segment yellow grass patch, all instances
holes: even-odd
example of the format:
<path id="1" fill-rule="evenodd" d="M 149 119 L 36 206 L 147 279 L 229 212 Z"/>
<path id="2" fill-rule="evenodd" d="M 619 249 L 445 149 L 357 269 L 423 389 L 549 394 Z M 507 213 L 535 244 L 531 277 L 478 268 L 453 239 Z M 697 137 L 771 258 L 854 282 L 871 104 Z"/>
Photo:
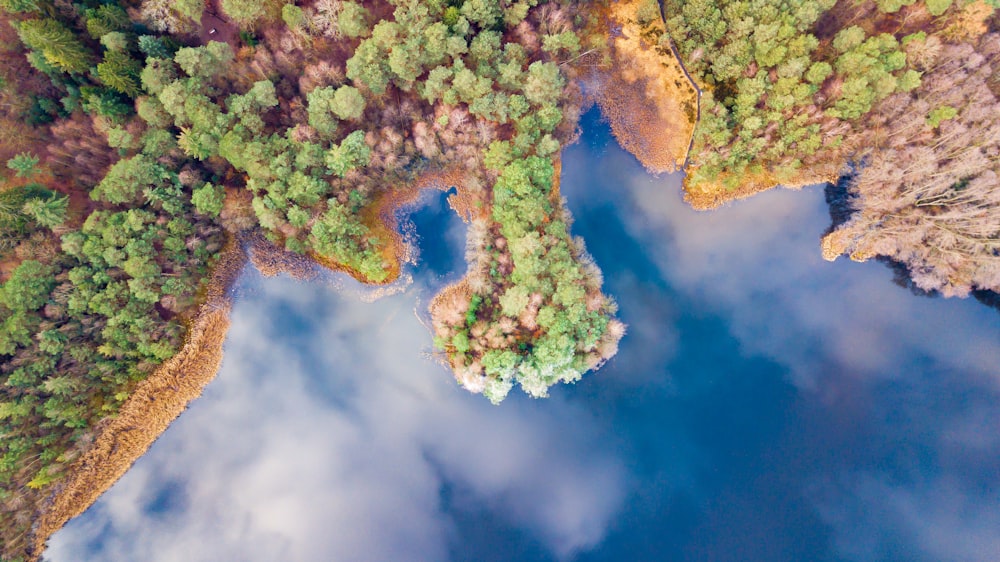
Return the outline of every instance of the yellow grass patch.
<path id="1" fill-rule="evenodd" d="M 728 175 L 722 174 L 713 182 L 700 181 L 696 186 L 689 183 L 690 173 L 694 168 L 688 169 L 689 173 L 684 180 L 684 198 L 695 210 L 712 210 L 732 201 L 748 198 L 758 193 L 780 186 L 790 189 L 799 189 L 812 185 L 837 181 L 840 175 L 841 167 L 839 163 L 831 162 L 798 170 L 794 175 L 779 179 L 774 173 L 766 170 L 756 173 L 746 171 L 739 176 L 736 188 L 730 188 L 725 185 Z"/>
<path id="2" fill-rule="evenodd" d="M 995 9 L 984 0 L 975 0 L 962 8 L 953 16 L 950 24 L 942 31 L 942 35 L 950 40 L 955 41 L 969 40 L 979 37 L 988 31 L 987 21 L 992 15 Z"/>
<path id="3" fill-rule="evenodd" d="M 636 14 L 644 0 L 626 0 L 609 6 L 608 23 L 613 29 L 609 36 L 613 65 L 596 99 L 611 125 L 612 131 L 622 147 L 634 155 L 651 172 L 671 172 L 683 168 L 698 115 L 698 92 L 665 39 L 665 25 L 658 19 L 644 26 L 637 21 Z"/>

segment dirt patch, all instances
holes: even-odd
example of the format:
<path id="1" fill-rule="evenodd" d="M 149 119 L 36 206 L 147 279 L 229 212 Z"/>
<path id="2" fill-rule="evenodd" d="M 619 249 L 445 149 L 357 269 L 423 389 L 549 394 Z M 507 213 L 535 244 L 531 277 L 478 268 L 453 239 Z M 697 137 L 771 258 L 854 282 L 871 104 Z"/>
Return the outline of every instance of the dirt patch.
<path id="1" fill-rule="evenodd" d="M 612 4 L 606 17 L 612 60 L 612 69 L 599 72 L 598 81 L 601 85 L 595 96 L 597 103 L 609 121 L 614 135 L 623 148 L 634 155 L 649 170 L 655 173 L 675 171 L 684 167 L 698 115 L 698 91 L 665 39 L 665 25 L 658 19 L 643 26 L 635 16 L 643 0 L 629 0 Z"/>
<path id="2" fill-rule="evenodd" d="M 106 420 L 97 429 L 98 436 L 91 447 L 70 469 L 65 479 L 57 485 L 43 505 L 30 539 L 32 546 L 30 554 L 36 559 L 41 553 L 48 538 L 72 518 L 82 513 L 115 483 L 202 391 L 217 373 L 222 360 L 223 345 L 229 326 L 230 300 L 227 296 L 227 289 L 238 274 L 245 260 L 245 256 L 236 241 L 231 239 L 215 267 L 206 298 L 189 328 L 186 342 L 181 351 L 138 385 L 115 418 Z"/>
<path id="3" fill-rule="evenodd" d="M 224 42 L 229 44 L 234 50 L 238 50 L 240 39 L 240 30 L 238 26 L 226 18 L 219 6 L 218 1 L 214 0 L 207 5 L 200 22 L 199 37 L 200 43 L 204 45 L 211 41 Z"/>

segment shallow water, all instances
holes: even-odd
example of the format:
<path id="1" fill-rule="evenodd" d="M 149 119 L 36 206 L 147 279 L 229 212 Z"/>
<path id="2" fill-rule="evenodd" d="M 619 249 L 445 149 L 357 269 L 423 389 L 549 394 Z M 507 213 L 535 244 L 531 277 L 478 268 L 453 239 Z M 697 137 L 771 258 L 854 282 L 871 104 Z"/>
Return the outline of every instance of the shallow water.
<path id="1" fill-rule="evenodd" d="M 515 392 L 500 408 L 461 390 L 431 356 L 431 335 L 420 321 L 432 295 L 463 272 L 464 228 L 439 195 L 413 216 L 422 251 L 407 290 L 372 303 L 323 282 L 264 279 L 249 269 L 242 277 L 222 370 L 204 394 L 97 504 L 54 537 L 46 557 L 59 561 L 342 560 L 995 560 L 1000 542 L 1000 314 L 974 301 L 921 298 L 894 284 L 891 271 L 877 263 L 822 262 L 817 241 L 830 221 L 821 188 L 770 192 L 711 213 L 695 213 L 680 201 L 678 176 L 652 178 L 614 144 L 606 128 L 592 113 L 584 121 L 585 137 L 564 155 L 562 190 L 577 220 L 572 232 L 585 238 L 630 329 L 616 358 L 576 385 L 555 389 L 549 400 L 532 400 Z"/>

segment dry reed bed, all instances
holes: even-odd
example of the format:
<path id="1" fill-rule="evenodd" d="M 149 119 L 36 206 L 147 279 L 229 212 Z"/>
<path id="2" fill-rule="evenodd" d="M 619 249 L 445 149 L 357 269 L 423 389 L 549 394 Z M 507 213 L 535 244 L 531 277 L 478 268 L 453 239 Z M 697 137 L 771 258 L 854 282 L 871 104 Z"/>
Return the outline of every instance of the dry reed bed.
<path id="1" fill-rule="evenodd" d="M 663 21 L 653 21 L 644 28 L 635 18 L 641 0 L 628 0 L 612 4 L 604 18 L 613 62 L 611 69 L 596 72 L 599 85 L 595 98 L 605 117 L 609 120 L 613 134 L 623 148 L 632 154 L 650 171 L 655 173 L 672 172 L 684 168 L 698 113 L 698 97 L 696 87 L 688 78 L 680 62 L 668 46 L 659 44 L 659 38 L 666 34 Z"/>
<path id="2" fill-rule="evenodd" d="M 766 171 L 758 174 L 744 173 L 736 189 L 729 189 L 722 185 L 721 179 L 713 184 L 703 184 L 697 189 L 691 188 L 685 178 L 684 200 L 695 210 L 704 211 L 716 209 L 729 202 L 745 199 L 764 191 L 780 186 L 788 189 L 799 190 L 808 186 L 836 182 L 841 174 L 841 165 L 832 162 L 822 165 L 814 165 L 802 170 L 790 179 L 780 181 L 771 173 Z"/>

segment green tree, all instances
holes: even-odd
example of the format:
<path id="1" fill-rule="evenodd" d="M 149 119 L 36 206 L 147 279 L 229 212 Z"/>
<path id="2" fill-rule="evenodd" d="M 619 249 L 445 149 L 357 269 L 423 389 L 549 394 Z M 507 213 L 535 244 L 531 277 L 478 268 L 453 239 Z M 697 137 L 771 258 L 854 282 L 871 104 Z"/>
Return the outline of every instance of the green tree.
<path id="1" fill-rule="evenodd" d="M 841 53 L 845 53 L 862 44 L 865 39 L 866 35 L 863 29 L 857 26 L 852 26 L 840 30 L 834 38 L 833 43 L 834 48 Z"/>
<path id="2" fill-rule="evenodd" d="M 40 11 L 40 5 L 38 0 L 0 0 L 0 9 L 9 13 L 21 13 L 36 12 Z"/>
<path id="3" fill-rule="evenodd" d="M 105 52 L 104 61 L 97 65 L 97 74 L 103 83 L 114 90 L 134 98 L 142 92 L 140 78 L 141 64 L 125 52 L 121 51 L 110 50 Z"/>
<path id="4" fill-rule="evenodd" d="M 33 154 L 28 152 L 22 152 L 11 158 L 7 163 L 7 167 L 15 171 L 17 177 L 22 178 L 29 178 L 37 172 L 37 165 L 39 162 L 39 158 Z"/>
<path id="5" fill-rule="evenodd" d="M 185 73 L 190 76 L 208 79 L 223 73 L 232 61 L 234 55 L 230 46 L 226 43 L 214 41 L 210 41 L 207 45 L 200 47 L 187 47 L 179 49 L 174 56 L 175 61 Z"/>
<path id="6" fill-rule="evenodd" d="M 338 15 L 337 24 L 339 31 L 346 36 L 350 38 L 366 37 L 370 32 L 369 20 L 370 15 L 367 9 L 360 3 L 350 1 L 341 3 L 341 8 Z"/>
<path id="7" fill-rule="evenodd" d="M 231 18 L 238 26 L 245 30 L 251 29 L 261 20 L 266 16 L 269 6 L 267 0 L 221 0 L 220 5 L 225 14 Z"/>
<path id="8" fill-rule="evenodd" d="M 465 0 L 461 5 L 461 14 L 466 17 L 469 21 L 480 26 L 481 29 L 490 29 L 500 23 L 503 15 L 499 4 L 496 0 Z"/>
<path id="9" fill-rule="evenodd" d="M 192 192 L 191 200 L 198 212 L 205 215 L 216 217 L 219 215 L 223 207 L 225 194 L 224 189 L 220 186 L 216 186 L 210 183 L 207 183 Z"/>
<path id="10" fill-rule="evenodd" d="M 535 105 L 555 104 L 560 97 L 566 81 L 561 74 L 558 66 L 554 63 L 536 61 L 529 66 L 527 79 L 524 85 L 524 96 Z"/>
<path id="11" fill-rule="evenodd" d="M 347 63 L 347 75 L 350 79 L 363 84 L 376 95 L 380 95 L 384 93 L 389 83 L 389 73 L 386 61 L 387 57 L 385 52 L 376 45 L 373 39 L 369 39 L 361 43 Z"/>
<path id="12" fill-rule="evenodd" d="M 89 9 L 85 11 L 87 31 L 93 39 L 99 39 L 103 36 L 109 33 L 128 30 L 133 25 L 126 11 L 119 6 L 111 4 L 104 4 L 94 9 Z"/>
<path id="13" fill-rule="evenodd" d="M 364 131 L 358 130 L 349 134 L 339 145 L 334 145 L 327 153 L 325 161 L 332 174 L 343 177 L 349 170 L 369 165 L 371 151 L 364 140 Z"/>
<path id="14" fill-rule="evenodd" d="M 351 86 L 345 85 L 337 89 L 330 104 L 330 108 L 334 114 L 341 119 L 346 120 L 355 120 L 360 118 L 364 111 L 366 104 L 365 99 L 357 89 Z"/>
<path id="15" fill-rule="evenodd" d="M 289 28 L 294 29 L 302 28 L 306 24 L 307 19 L 302 8 L 293 4 L 287 4 L 282 7 L 282 19 Z"/>
<path id="16" fill-rule="evenodd" d="M 7 281 L 0 288 L 0 302 L 11 311 L 28 311 L 40 309 L 49 298 L 49 294 L 54 287 L 56 282 L 53 276 L 54 271 L 52 267 L 35 260 L 25 260 L 16 268 Z"/>
<path id="17" fill-rule="evenodd" d="M 36 198 L 31 199 L 24 204 L 23 212 L 33 218 L 36 223 L 46 228 L 53 228 L 60 225 L 65 222 L 69 201 L 68 195 L 60 197 L 53 193 L 48 199 Z"/>
<path id="18" fill-rule="evenodd" d="M 103 179 L 91 192 L 91 198 L 95 200 L 101 200 L 114 204 L 123 204 L 134 200 L 143 190 L 159 186 L 170 174 L 154 160 L 142 154 L 138 154 L 130 158 L 123 159 L 114 164 Z"/>
<path id="19" fill-rule="evenodd" d="M 812 64 L 809 68 L 805 75 L 805 78 L 809 83 L 818 85 L 822 83 L 832 74 L 833 70 L 830 64 L 824 61 L 820 61 Z"/>
<path id="20" fill-rule="evenodd" d="M 45 18 L 23 21 L 16 25 L 19 36 L 26 46 L 41 53 L 49 64 L 65 72 L 72 73 L 82 73 L 88 70 L 93 58 L 92 54 L 76 37 L 73 33 L 58 21 L 52 19 Z"/>

